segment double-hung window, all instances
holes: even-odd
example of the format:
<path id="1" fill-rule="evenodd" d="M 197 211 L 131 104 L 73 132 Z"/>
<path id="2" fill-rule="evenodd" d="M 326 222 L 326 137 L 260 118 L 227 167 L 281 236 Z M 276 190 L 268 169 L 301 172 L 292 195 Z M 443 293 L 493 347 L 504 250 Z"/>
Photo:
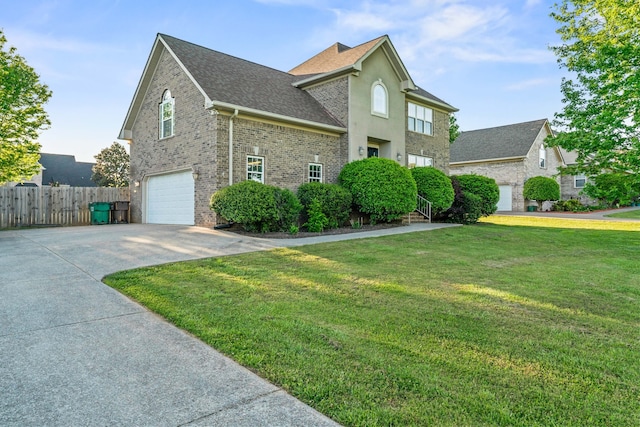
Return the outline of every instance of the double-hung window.
<path id="1" fill-rule="evenodd" d="M 253 180 L 264 184 L 264 158 L 256 156 L 247 156 L 247 180 Z"/>
<path id="2" fill-rule="evenodd" d="M 586 175 L 582 174 L 574 176 L 574 187 L 577 188 L 584 188 L 587 178 L 586 180 Z"/>
<path id="3" fill-rule="evenodd" d="M 322 164 L 314 163 L 309 163 L 308 176 L 308 182 L 322 182 L 323 177 L 322 176 L 323 173 L 322 168 Z"/>
<path id="4" fill-rule="evenodd" d="M 174 98 L 171 97 L 171 92 L 167 89 L 164 93 L 159 108 L 159 138 L 161 139 L 173 136 L 174 132 L 174 120 L 175 114 L 174 110 L 175 102 Z"/>
<path id="5" fill-rule="evenodd" d="M 408 130 L 429 135 L 433 135 L 433 110 L 429 108 L 408 102 Z"/>

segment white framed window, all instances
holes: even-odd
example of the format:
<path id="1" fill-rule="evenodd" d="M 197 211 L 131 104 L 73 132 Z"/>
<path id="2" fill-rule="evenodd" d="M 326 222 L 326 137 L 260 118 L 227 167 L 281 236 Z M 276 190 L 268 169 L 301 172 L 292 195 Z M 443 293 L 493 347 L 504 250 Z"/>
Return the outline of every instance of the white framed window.
<path id="1" fill-rule="evenodd" d="M 408 163 L 407 165 L 409 169 L 416 167 L 420 167 L 433 166 L 433 158 L 429 157 L 409 154 L 408 157 Z"/>
<path id="2" fill-rule="evenodd" d="M 174 110 L 175 106 L 175 100 L 176 99 L 172 98 L 170 90 L 167 89 L 163 94 L 161 102 L 159 108 L 159 138 L 161 139 L 169 137 L 174 135 L 174 120 L 175 114 Z"/>
<path id="3" fill-rule="evenodd" d="M 429 135 L 433 135 L 433 110 L 429 108 L 408 102 L 408 130 Z"/>
<path id="4" fill-rule="evenodd" d="M 247 156 L 247 180 L 253 180 L 264 184 L 264 157 L 254 156 Z"/>
<path id="5" fill-rule="evenodd" d="M 546 149 L 544 145 L 541 145 L 539 149 L 539 167 L 541 168 L 545 168 L 547 167 L 546 160 Z"/>
<path id="6" fill-rule="evenodd" d="M 323 178 L 323 170 L 322 164 L 314 163 L 309 163 L 308 172 L 308 182 L 322 182 Z"/>
<path id="7" fill-rule="evenodd" d="M 582 174 L 574 176 L 574 188 L 584 188 L 585 185 L 587 180 L 586 177 L 586 175 Z"/>
<path id="8" fill-rule="evenodd" d="M 381 79 L 372 85 L 372 114 L 388 118 L 388 93 L 385 85 L 383 84 Z"/>

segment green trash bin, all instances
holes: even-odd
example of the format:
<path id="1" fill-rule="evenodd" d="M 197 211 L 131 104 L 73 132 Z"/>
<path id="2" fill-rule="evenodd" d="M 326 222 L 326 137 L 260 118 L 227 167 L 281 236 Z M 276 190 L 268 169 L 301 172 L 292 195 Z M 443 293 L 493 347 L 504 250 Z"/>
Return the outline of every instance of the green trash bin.
<path id="1" fill-rule="evenodd" d="M 537 210 L 537 206 L 531 205 L 529 206 L 527 206 L 527 211 L 530 212 L 536 212 Z"/>
<path id="2" fill-rule="evenodd" d="M 91 216 L 91 225 L 104 224 L 109 224 L 110 210 L 110 203 L 102 202 L 94 202 L 89 204 L 89 208 Z"/>

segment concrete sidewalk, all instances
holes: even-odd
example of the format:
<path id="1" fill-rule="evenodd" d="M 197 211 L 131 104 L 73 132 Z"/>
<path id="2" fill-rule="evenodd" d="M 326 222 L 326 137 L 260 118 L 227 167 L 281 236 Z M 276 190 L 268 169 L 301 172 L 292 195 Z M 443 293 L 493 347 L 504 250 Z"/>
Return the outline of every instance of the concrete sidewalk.
<path id="1" fill-rule="evenodd" d="M 260 239 L 195 227 L 129 224 L 84 227 L 0 231 L 0 426 L 93 426 L 98 425 L 159 426 L 329 426 L 337 424 L 231 360 L 100 282 L 105 274 L 136 267 L 197 258 L 228 255 L 273 248 L 434 229 L 449 226 L 441 224 L 420 224 L 384 230 L 343 235 L 278 240 Z"/>

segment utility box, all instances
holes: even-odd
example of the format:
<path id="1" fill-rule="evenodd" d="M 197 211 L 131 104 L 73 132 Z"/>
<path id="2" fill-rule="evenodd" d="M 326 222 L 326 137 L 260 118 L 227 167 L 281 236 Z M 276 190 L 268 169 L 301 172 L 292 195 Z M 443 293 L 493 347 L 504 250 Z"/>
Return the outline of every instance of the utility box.
<path id="1" fill-rule="evenodd" d="M 110 203 L 102 202 L 94 202 L 89 204 L 90 216 L 92 226 L 93 225 L 108 224 L 110 219 Z"/>

